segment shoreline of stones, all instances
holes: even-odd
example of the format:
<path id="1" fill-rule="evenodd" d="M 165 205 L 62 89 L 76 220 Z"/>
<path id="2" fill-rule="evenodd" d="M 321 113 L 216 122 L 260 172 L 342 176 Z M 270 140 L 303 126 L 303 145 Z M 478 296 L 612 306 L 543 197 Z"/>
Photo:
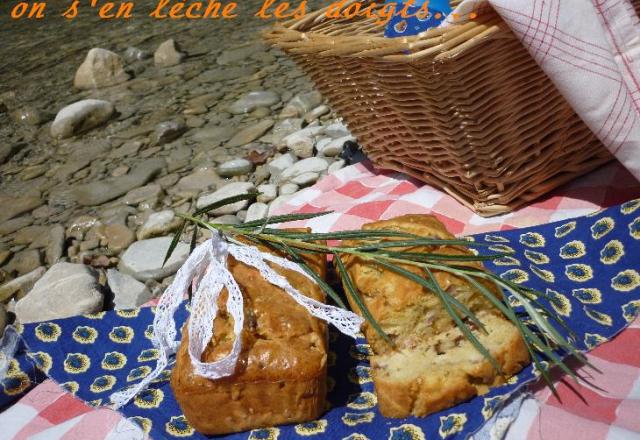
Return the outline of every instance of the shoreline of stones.
<path id="1" fill-rule="evenodd" d="M 103 98 L 83 98 L 60 109 L 48 128 L 50 138 L 64 151 L 65 146 L 84 138 L 85 154 L 69 155 L 63 166 L 51 167 L 45 162 L 31 164 L 10 175 L 22 177 L 13 180 L 15 185 L 45 178 L 63 182 L 43 191 L 26 189 L 23 195 L 0 195 L 5 209 L 0 214 L 0 235 L 4 236 L 0 249 L 0 335 L 11 314 L 24 323 L 108 310 L 138 307 L 159 295 L 188 256 L 189 245 L 181 242 L 166 265 L 161 265 L 174 232 L 181 223 L 175 212 L 190 212 L 222 198 L 251 191 L 260 191 L 256 203 L 240 202 L 214 210 L 208 215 L 212 221 L 237 224 L 264 218 L 278 206 L 294 197 L 296 193 L 349 163 L 357 144 L 347 128 L 335 117 L 318 92 L 311 90 L 295 93 L 274 91 L 260 86 L 260 80 L 274 73 L 274 59 L 263 56 L 266 66 L 251 75 L 246 90 L 227 103 L 219 102 L 227 96 L 216 87 L 184 102 L 181 114 L 170 115 L 150 128 L 126 124 L 128 109 Z M 125 67 L 125 59 L 131 63 L 152 62 L 157 69 L 179 68 L 189 57 L 172 38 L 162 43 L 153 54 L 131 47 L 121 56 L 106 49 L 92 48 L 74 75 L 74 88 L 93 92 L 128 86 L 138 77 Z M 258 44 L 222 51 L 216 63 L 244 76 L 248 59 L 258 58 Z M 15 120 L 41 126 L 47 120 L 33 108 L 14 109 Z M 120 130 L 106 148 L 100 139 L 92 138 L 94 130 L 108 130 L 111 124 L 120 124 Z M 14 152 L 0 153 L 0 164 L 10 164 Z M 95 179 L 93 167 L 106 169 Z M 213 108 L 217 114 L 206 121 Z M 81 214 L 68 216 L 68 210 Z"/>

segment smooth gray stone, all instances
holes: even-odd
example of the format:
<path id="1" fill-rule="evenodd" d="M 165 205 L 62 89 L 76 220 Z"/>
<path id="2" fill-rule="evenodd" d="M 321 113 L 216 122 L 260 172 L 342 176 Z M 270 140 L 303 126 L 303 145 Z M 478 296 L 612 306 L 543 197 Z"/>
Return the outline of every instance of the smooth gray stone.
<path id="1" fill-rule="evenodd" d="M 159 281 L 175 273 L 182 265 L 186 260 L 189 254 L 190 246 L 185 243 L 179 242 L 168 261 L 163 265 L 164 259 L 173 237 L 160 237 L 134 242 L 122 255 L 118 268 L 121 272 L 131 275 L 136 279 L 143 282 L 152 279 Z"/>

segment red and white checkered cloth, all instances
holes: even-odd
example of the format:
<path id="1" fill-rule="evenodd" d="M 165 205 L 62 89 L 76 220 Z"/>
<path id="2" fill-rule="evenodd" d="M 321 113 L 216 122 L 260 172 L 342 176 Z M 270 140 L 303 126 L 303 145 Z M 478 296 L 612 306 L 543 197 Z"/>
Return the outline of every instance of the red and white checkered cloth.
<path id="1" fill-rule="evenodd" d="M 452 232 L 459 235 L 529 226 L 582 215 L 635 198 L 640 197 L 640 183 L 618 163 L 613 163 L 558 190 L 530 206 L 509 214 L 488 219 L 477 216 L 444 193 L 396 174 L 376 174 L 363 164 L 348 167 L 324 178 L 315 185 L 301 192 L 279 208 L 276 213 L 334 211 L 329 215 L 301 223 L 318 232 L 357 228 L 365 223 L 408 213 L 432 213 L 438 216 Z M 640 439 L 640 319 L 611 342 L 607 343 L 590 353 L 590 361 L 605 373 L 595 375 L 591 386 L 568 384 L 579 389 L 589 403 L 583 403 L 567 385 L 559 384 L 562 405 L 543 389 L 535 393 L 535 398 L 525 402 L 521 412 L 508 433 L 508 440 L 528 438 L 537 440 L 563 438 L 578 438 L 585 440 Z M 46 381 L 0 415 L 0 439 L 87 440 L 100 439 L 143 439 L 143 434 L 119 414 L 107 409 L 94 410 L 63 391 L 51 381 Z"/>
<path id="2" fill-rule="evenodd" d="M 456 16 L 450 15 L 446 21 L 456 21 L 468 19 L 470 12 L 481 14 L 488 3 L 495 9 L 527 48 L 533 57 L 582 119 L 608 148 L 636 177 L 640 179 L 640 25 L 631 0 L 465 0 L 455 10 Z"/>

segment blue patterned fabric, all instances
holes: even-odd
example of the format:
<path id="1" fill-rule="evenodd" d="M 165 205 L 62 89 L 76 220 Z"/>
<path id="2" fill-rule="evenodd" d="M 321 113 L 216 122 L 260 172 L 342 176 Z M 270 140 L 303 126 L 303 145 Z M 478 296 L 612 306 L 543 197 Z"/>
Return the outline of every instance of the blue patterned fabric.
<path id="1" fill-rule="evenodd" d="M 588 350 L 614 336 L 634 319 L 640 307 L 640 199 L 585 217 L 524 229 L 477 235 L 473 239 L 491 244 L 484 253 L 501 252 L 509 255 L 486 265 L 502 277 L 546 293 L 549 299 L 548 306 L 576 332 L 580 348 Z M 105 404 L 110 393 L 134 383 L 152 370 L 157 355 L 149 338 L 154 309 L 111 312 L 27 325 L 21 331 L 29 350 L 28 356 L 23 353 L 13 362 L 0 394 L 0 407 L 18 397 L 46 373 L 70 392 L 94 406 Z M 303 437 L 358 440 L 371 439 L 413 440 L 422 439 L 461 439 L 478 430 L 515 391 L 538 377 L 538 373 L 531 365 L 507 383 L 456 407 L 422 418 L 386 419 L 378 412 L 368 361 L 369 347 L 364 340 L 354 341 L 332 332 L 330 336 L 329 379 L 329 409 L 320 420 L 304 424 L 283 426 L 229 435 L 224 439 L 297 439 Z M 156 439 L 177 437 L 199 439 L 205 438 L 193 430 L 182 415 L 169 387 L 169 369 L 151 387 L 122 409 L 122 413 Z M 183 306 L 176 317 L 179 325 L 186 319 L 187 312 Z"/>
<path id="2" fill-rule="evenodd" d="M 389 21 L 386 26 L 384 36 L 389 38 L 404 37 L 414 35 L 440 25 L 452 10 L 448 0 L 430 0 L 428 4 L 428 15 L 423 18 L 419 18 L 416 16 L 424 3 L 424 0 L 420 0 L 413 3 L 407 10 L 405 15 L 408 18 L 403 18 L 400 12 L 405 7 L 405 3 L 400 1 L 396 2 L 396 13 Z"/>

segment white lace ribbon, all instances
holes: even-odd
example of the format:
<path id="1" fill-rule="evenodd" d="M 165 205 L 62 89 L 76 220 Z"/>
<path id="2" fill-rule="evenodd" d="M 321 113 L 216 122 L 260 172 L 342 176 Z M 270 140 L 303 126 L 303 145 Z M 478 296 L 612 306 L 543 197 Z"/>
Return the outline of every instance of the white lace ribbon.
<path id="1" fill-rule="evenodd" d="M 193 286 L 189 327 L 189 355 L 195 371 L 199 375 L 213 380 L 233 375 L 242 347 L 240 335 L 244 324 L 243 299 L 241 290 L 227 267 L 227 255 L 231 255 L 238 261 L 257 269 L 268 282 L 282 289 L 315 317 L 334 325 L 340 332 L 355 338 L 359 332 L 364 319 L 347 310 L 322 303 L 305 296 L 292 286 L 285 277 L 273 270 L 266 262 L 270 262 L 303 275 L 314 282 L 312 277 L 296 263 L 259 250 L 255 247 L 228 243 L 216 231 L 212 231 L 212 238 L 197 247 L 177 273 L 172 283 L 162 295 L 157 306 L 153 324 L 153 344 L 159 351 L 159 357 L 155 369 L 138 384 L 112 394 L 110 399 L 114 408 L 122 407 L 160 375 L 169 363 L 169 357 L 175 353 L 179 345 L 174 316 L 191 282 Z M 235 338 L 230 354 L 214 362 L 201 362 L 201 356 L 214 334 L 213 323 L 218 311 L 217 303 L 219 295 L 225 286 L 228 292 L 226 307 L 234 322 L 233 329 Z"/>

